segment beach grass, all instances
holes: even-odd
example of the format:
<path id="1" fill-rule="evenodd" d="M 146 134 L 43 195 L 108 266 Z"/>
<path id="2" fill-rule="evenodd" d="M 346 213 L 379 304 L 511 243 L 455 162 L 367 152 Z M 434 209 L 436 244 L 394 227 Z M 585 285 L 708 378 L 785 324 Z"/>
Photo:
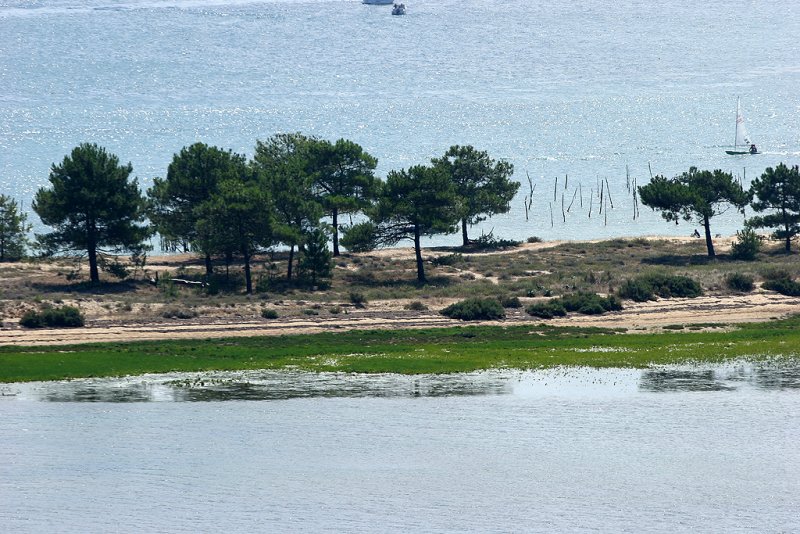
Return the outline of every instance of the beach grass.
<path id="1" fill-rule="evenodd" d="M 800 358 L 800 315 L 785 320 L 704 331 L 685 330 L 643 334 L 622 334 L 610 329 L 538 326 L 474 326 L 442 329 L 359 331 L 293 336 L 113 343 L 84 345 L 36 347 L 0 347 L 0 382 L 44 381 L 91 377 L 104 377 L 174 372 L 271 369 L 290 369 L 317 372 L 384 373 L 418 374 L 423 373 L 451 373 L 503 368 L 532 369 L 559 366 L 622 367 L 636 368 L 693 361 L 718 362 L 741 358 Z"/>

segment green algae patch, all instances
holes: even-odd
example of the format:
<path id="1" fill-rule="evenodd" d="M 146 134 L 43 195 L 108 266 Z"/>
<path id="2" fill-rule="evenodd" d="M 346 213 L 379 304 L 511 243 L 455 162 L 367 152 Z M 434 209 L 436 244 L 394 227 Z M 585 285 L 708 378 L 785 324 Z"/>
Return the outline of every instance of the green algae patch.
<path id="1" fill-rule="evenodd" d="M 611 329 L 538 326 L 480 326 L 440 329 L 357 331 L 288 336 L 142 342 L 44 347 L 0 347 L 0 382 L 38 381 L 175 372 L 271 369 L 290 369 L 316 372 L 329 371 L 360 373 L 396 373 L 407 374 L 467 372 L 490 369 L 533 369 L 560 366 L 621 367 L 643 368 L 651 365 L 690 362 L 720 362 L 738 358 L 797 357 L 800 344 L 800 318 L 741 325 L 732 330 L 704 332 L 674 331 L 651 334 L 623 334 Z"/>

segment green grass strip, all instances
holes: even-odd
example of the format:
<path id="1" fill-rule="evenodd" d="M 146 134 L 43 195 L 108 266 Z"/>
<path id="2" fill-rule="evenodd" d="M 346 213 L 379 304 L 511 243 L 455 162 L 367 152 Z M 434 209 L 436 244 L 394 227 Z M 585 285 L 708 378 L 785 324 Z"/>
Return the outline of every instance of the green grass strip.
<path id="1" fill-rule="evenodd" d="M 379 331 L 355 331 L 291 336 L 115 343 L 50 347 L 0 347 L 0 382 L 55 380 L 74 378 L 118 376 L 183 371 L 286 369 L 364 373 L 449 373 L 502 368 L 527 369 L 560 366 L 625 367 L 643 368 L 655 364 L 679 363 L 688 361 L 717 362 L 744 357 L 760 358 L 777 357 L 797 358 L 800 345 L 800 316 L 786 320 L 742 325 L 731 331 L 699 332 L 690 329 L 656 334 L 624 334 L 606 329 L 549 327 L 545 325 L 504 327 L 474 326 L 443 329 Z"/>

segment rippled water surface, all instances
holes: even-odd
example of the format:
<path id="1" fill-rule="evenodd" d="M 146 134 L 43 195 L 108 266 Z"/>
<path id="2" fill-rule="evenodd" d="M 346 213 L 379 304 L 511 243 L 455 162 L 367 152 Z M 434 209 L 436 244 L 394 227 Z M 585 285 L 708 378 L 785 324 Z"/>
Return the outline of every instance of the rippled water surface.
<path id="1" fill-rule="evenodd" d="M 737 363 L 719 367 L 671 367 L 642 370 L 559 369 L 530 372 L 499 372 L 420 377 L 259 372 L 164 375 L 122 379 L 3 385 L 0 389 L 0 524 L 12 532 L 188 532 L 209 531 L 452 532 L 566 531 L 641 532 L 710 531 L 791 532 L 800 528 L 796 513 L 800 484 L 800 367 L 795 363 Z"/>
<path id="2" fill-rule="evenodd" d="M 625 168 L 640 185 L 654 172 L 671 176 L 692 166 L 729 170 L 746 182 L 777 162 L 797 163 L 800 156 L 800 55 L 800 12 L 793 1 L 778 0 L 736 5 L 724 2 L 568 1 L 533 2 L 468 0 L 420 0 L 408 3 L 408 16 L 392 18 L 387 7 L 362 5 L 358 0 L 47 0 L 7 0 L 0 4 L 0 192 L 20 198 L 27 207 L 35 189 L 47 183 L 48 168 L 80 141 L 98 142 L 131 163 L 144 188 L 164 172 L 173 154 L 195 140 L 251 154 L 256 141 L 283 130 L 355 140 L 379 158 L 379 174 L 426 161 L 454 144 L 473 144 L 513 163 L 524 185 L 509 214 L 484 224 L 483 229 L 507 237 L 579 238 L 666 233 L 689 235 L 693 227 L 669 225 L 646 209 L 636 221 Z M 733 142 L 735 97 L 741 96 L 750 132 L 765 154 L 755 157 L 726 157 L 722 147 Z M 731 211 L 714 221 L 712 231 L 727 234 L 741 228 L 742 216 Z M 536 185 L 532 212 L 526 221 L 522 200 L 528 192 L 526 171 Z M 611 191 L 601 215 L 595 194 L 606 178 Z M 441 241 L 457 243 L 456 235 Z"/>

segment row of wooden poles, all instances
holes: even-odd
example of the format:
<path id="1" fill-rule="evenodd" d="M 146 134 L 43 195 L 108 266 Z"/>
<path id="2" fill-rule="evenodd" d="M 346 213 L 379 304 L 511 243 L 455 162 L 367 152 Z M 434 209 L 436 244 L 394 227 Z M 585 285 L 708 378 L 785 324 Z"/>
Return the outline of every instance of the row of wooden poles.
<path id="1" fill-rule="evenodd" d="M 604 225 L 607 225 L 609 207 L 614 210 L 614 205 L 609 182 L 607 177 L 603 178 L 597 177 L 596 187 L 590 188 L 588 203 L 588 218 L 592 218 L 595 207 L 595 198 L 598 202 L 597 213 L 603 217 Z M 560 198 L 562 220 L 566 224 L 566 215 L 571 212 L 574 204 L 578 199 L 580 208 L 584 208 L 584 200 L 581 181 L 575 187 L 570 202 L 566 203 L 567 193 L 569 186 L 569 178 L 567 173 L 564 179 L 564 183 Z M 626 165 L 626 187 L 628 194 L 632 196 L 633 208 L 633 221 L 640 217 L 637 183 L 636 177 L 631 177 L 628 167 Z M 527 180 L 529 187 L 529 191 L 524 198 L 524 205 L 526 221 L 530 220 L 534 194 L 536 185 L 526 171 Z M 549 204 L 551 228 L 554 226 L 554 216 L 553 205 L 558 203 L 559 193 L 559 177 L 555 177 L 553 189 L 553 199 Z"/>

